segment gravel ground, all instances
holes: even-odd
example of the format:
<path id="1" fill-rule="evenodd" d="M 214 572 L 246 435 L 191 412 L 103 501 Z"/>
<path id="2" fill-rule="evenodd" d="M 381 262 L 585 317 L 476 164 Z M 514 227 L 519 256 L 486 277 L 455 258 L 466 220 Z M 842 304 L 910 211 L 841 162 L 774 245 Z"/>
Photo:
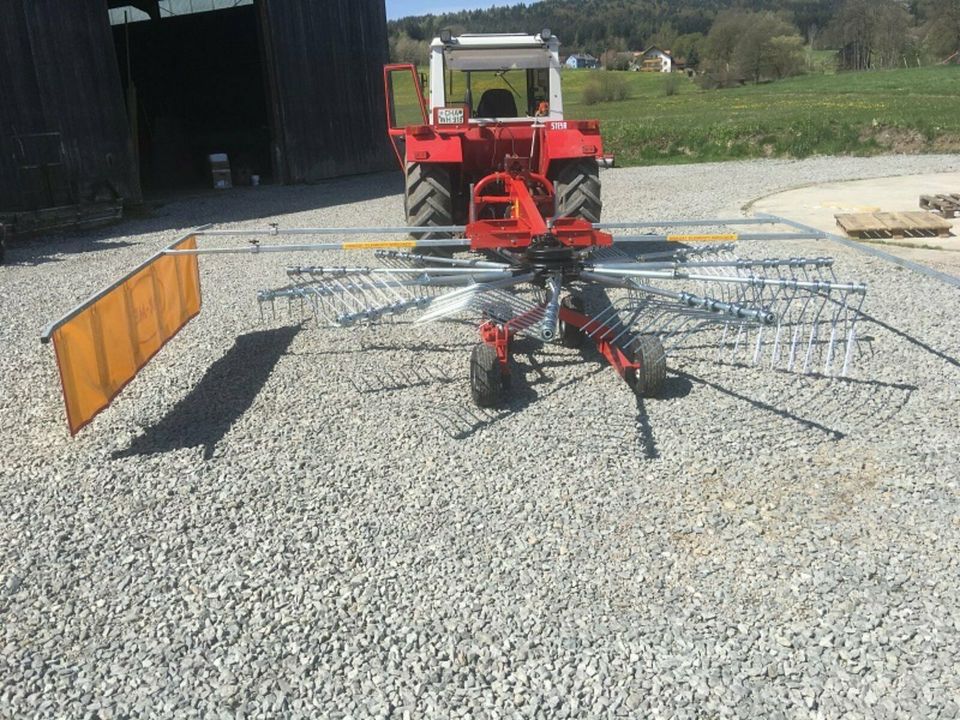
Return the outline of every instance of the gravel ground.
<path id="1" fill-rule="evenodd" d="M 806 241 L 743 248 L 743 256 L 834 254 L 840 276 L 870 283 L 862 334 L 873 339 L 854 380 L 833 382 L 677 359 L 664 399 L 639 403 L 611 371 L 569 349 L 520 345 L 517 395 L 508 411 L 484 414 L 471 410 L 466 369 L 475 329 L 453 322 L 421 336 L 398 326 L 360 334 L 283 321 L 261 324 L 253 292 L 283 283 L 284 257 L 209 257 L 201 262 L 205 309 L 88 429 L 72 440 L 66 434 L 52 350 L 37 342 L 40 327 L 194 224 L 278 221 L 287 226 L 385 224 L 400 220 L 399 178 L 389 174 L 309 187 L 249 189 L 176 201 L 116 228 L 12 247 L 0 272 L 0 438 L 0 717 L 783 717 L 956 718 L 960 693 L 960 516 L 957 408 L 960 404 L 960 299 L 953 289 L 847 249 Z M 719 217 L 768 192 L 821 181 L 958 169 L 960 156 L 768 161 L 607 171 L 604 176 L 605 218 Z"/>

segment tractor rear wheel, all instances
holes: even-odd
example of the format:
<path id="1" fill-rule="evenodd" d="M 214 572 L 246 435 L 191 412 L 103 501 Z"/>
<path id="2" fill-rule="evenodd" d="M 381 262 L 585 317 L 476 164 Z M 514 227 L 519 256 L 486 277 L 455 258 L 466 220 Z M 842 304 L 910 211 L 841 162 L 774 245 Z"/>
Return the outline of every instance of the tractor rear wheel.
<path id="1" fill-rule="evenodd" d="M 636 394 L 643 398 L 651 398 L 656 397 L 660 394 L 666 379 L 666 357 L 665 350 L 659 338 L 655 335 L 639 335 L 632 341 L 629 350 L 633 357 L 634 361 L 641 365 L 640 369 L 627 371 L 625 378 Z"/>
<path id="2" fill-rule="evenodd" d="M 595 223 L 600 222 L 602 206 L 601 195 L 601 184 L 599 174 L 599 167 L 594 157 L 561 162 L 553 174 L 556 198 L 556 213 L 558 217 L 576 217 Z"/>
<path id="3" fill-rule="evenodd" d="M 453 191 L 450 171 L 446 167 L 439 165 L 408 162 L 406 166 L 404 205 L 407 225 L 413 227 L 448 226 L 453 225 Z M 449 233 L 425 233 L 413 233 L 413 238 L 429 240 L 449 237 Z M 457 246 L 446 248 L 436 248 L 440 250 L 456 250 Z"/>

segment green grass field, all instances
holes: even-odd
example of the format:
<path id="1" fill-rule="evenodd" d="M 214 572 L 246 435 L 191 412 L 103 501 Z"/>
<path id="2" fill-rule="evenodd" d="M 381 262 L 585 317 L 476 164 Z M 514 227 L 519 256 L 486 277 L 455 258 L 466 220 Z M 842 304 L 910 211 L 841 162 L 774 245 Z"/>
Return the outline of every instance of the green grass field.
<path id="1" fill-rule="evenodd" d="M 932 67 L 899 70 L 807 75 L 773 83 L 722 90 L 704 90 L 682 77 L 677 94 L 668 97 L 664 90 L 665 76 L 645 73 L 621 73 L 630 87 L 628 100 L 588 105 L 582 103 L 583 87 L 600 71 L 564 71 L 565 115 L 572 119 L 601 119 L 606 150 L 615 154 L 618 165 L 701 162 L 756 157 L 804 157 L 817 154 L 847 154 L 866 155 L 890 152 L 960 152 L 960 67 Z"/>

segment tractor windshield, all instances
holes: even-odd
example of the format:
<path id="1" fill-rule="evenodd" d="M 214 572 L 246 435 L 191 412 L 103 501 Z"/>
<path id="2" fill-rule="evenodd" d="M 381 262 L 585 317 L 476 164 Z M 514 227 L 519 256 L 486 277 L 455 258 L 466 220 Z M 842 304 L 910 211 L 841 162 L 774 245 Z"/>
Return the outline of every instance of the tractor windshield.
<path id="1" fill-rule="evenodd" d="M 448 104 L 461 103 L 468 105 L 472 118 L 511 118 L 544 115 L 548 113 L 550 52 L 539 48 L 481 49 L 464 49 L 450 48 L 444 52 L 445 78 L 445 96 Z"/>
<path id="2" fill-rule="evenodd" d="M 547 69 L 516 70 L 464 71 L 447 70 L 445 81 L 447 102 L 451 104 L 463 103 L 469 107 L 471 117 L 482 118 L 501 118 L 532 117 L 545 114 L 549 95 L 549 77 Z"/>

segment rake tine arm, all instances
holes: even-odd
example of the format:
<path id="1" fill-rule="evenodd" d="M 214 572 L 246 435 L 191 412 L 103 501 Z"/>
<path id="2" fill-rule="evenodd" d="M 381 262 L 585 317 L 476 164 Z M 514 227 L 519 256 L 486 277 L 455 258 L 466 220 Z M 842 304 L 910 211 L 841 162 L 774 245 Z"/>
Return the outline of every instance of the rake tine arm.
<path id="1" fill-rule="evenodd" d="M 374 255 L 380 259 L 386 259 L 414 263 L 421 267 L 427 267 L 433 265 L 456 267 L 471 267 L 497 269 L 506 271 L 511 267 L 506 263 L 499 263 L 474 259 L 447 258 L 389 250 L 377 250 Z"/>
<path id="2" fill-rule="evenodd" d="M 464 288 L 458 289 L 432 299 L 427 312 L 417 319 L 417 324 L 431 322 L 457 313 L 470 305 L 474 298 L 479 294 L 491 290 L 503 289 L 513 287 L 522 283 L 528 282 L 534 278 L 534 273 L 519 275 L 512 275 L 508 277 L 481 283 L 475 283 Z"/>

